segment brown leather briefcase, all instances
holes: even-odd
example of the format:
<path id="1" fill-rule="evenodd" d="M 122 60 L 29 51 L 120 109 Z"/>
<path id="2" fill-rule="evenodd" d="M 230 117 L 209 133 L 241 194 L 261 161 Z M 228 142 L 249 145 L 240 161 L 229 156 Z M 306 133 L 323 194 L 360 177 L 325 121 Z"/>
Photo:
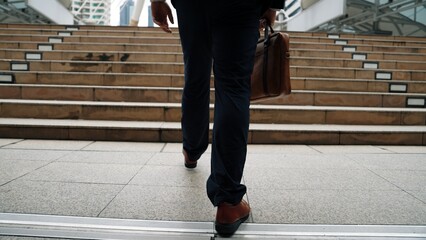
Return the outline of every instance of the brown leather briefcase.
<path id="1" fill-rule="evenodd" d="M 255 55 L 255 61 L 252 75 L 251 76 L 251 102 L 256 102 L 270 99 L 282 96 L 291 93 L 290 74 L 290 67 L 289 60 L 290 56 L 289 49 L 289 35 L 281 32 L 273 32 L 272 28 L 266 26 L 265 30 L 265 34 L 264 38 L 259 40 Z"/>

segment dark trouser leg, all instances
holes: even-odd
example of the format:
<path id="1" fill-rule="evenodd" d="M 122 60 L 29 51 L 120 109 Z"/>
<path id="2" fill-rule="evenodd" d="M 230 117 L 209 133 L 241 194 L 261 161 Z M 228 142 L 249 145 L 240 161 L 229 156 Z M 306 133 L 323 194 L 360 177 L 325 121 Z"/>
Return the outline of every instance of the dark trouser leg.
<path id="1" fill-rule="evenodd" d="M 209 127 L 209 118 L 210 84 L 212 60 L 210 35 L 208 29 L 208 20 L 205 11 L 205 2 L 196 0 L 174 0 L 173 4 L 177 11 L 180 35 L 183 49 L 185 68 L 185 85 L 182 98 L 182 115 L 183 147 L 191 160 L 198 160 L 208 147 Z"/>
<path id="2" fill-rule="evenodd" d="M 215 104 L 211 170 L 211 174 L 207 182 L 207 192 L 212 203 L 216 206 L 223 202 L 238 204 L 246 192 L 246 188 L 241 182 L 246 157 L 249 120 L 250 77 L 252 70 L 255 49 L 259 34 L 258 28 L 259 24 L 260 7 L 256 0 L 217 0 L 215 1 L 207 1 L 213 5 L 210 11 L 215 81 Z"/>

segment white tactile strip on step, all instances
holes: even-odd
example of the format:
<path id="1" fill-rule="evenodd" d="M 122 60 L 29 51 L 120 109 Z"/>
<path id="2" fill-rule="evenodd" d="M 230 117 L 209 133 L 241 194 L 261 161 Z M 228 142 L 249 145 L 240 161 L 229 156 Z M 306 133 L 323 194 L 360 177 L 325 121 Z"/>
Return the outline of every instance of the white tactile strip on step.
<path id="1" fill-rule="evenodd" d="M 392 73 L 390 72 L 376 72 L 375 75 L 375 79 L 378 80 L 392 80 Z"/>
<path id="2" fill-rule="evenodd" d="M 25 59 L 28 60 L 42 60 L 42 53 L 26 52 L 25 55 Z"/>
<path id="3" fill-rule="evenodd" d="M 408 97 L 406 101 L 406 106 L 409 107 L 415 107 L 424 108 L 426 105 L 426 98 L 420 98 L 412 97 Z"/>
<path id="4" fill-rule="evenodd" d="M 160 221 L 102 218 L 78 217 L 46 215 L 24 214 L 0 213 L 0 235 L 9 236 L 34 237 L 94 239 L 176 239 L 200 240 L 205 239 L 221 239 L 215 232 L 213 222 L 194 222 Z M 324 240 L 331 239 L 391 239 L 418 240 L 426 238 L 426 226 L 390 225 L 315 225 L 293 224 L 242 224 L 232 239 L 320 239 Z"/>
<path id="5" fill-rule="evenodd" d="M 336 34 L 328 34 L 327 37 L 331 39 L 339 39 L 340 37 L 340 35 Z"/>
<path id="6" fill-rule="evenodd" d="M 13 71 L 29 71 L 29 63 L 27 62 L 11 62 L 10 65 L 10 70 Z"/>
<path id="7" fill-rule="evenodd" d="M 379 63 L 377 62 L 363 62 L 363 68 L 366 69 L 378 69 L 379 67 Z"/>
<path id="8" fill-rule="evenodd" d="M 359 53 L 353 53 L 352 55 L 352 59 L 355 60 L 366 60 L 367 58 L 367 54 Z"/>
<path id="9" fill-rule="evenodd" d="M 406 93 L 407 91 L 407 86 L 408 88 L 407 84 L 401 83 L 390 83 L 389 86 L 389 92 Z"/>
<path id="10" fill-rule="evenodd" d="M 8 83 L 6 84 L 14 83 L 14 78 L 13 74 L 1 73 L 0 74 L 0 83 Z"/>
<path id="11" fill-rule="evenodd" d="M 342 45 L 347 45 L 348 43 L 348 41 L 346 40 L 335 40 L 335 44 Z"/>
<path id="12" fill-rule="evenodd" d="M 58 36 L 72 36 L 72 32 L 68 31 L 64 31 L 62 32 L 58 32 Z"/>
<path id="13" fill-rule="evenodd" d="M 71 26 L 67 26 L 65 29 L 69 31 L 78 31 L 79 29 L 79 27 Z"/>
<path id="14" fill-rule="evenodd" d="M 61 43 L 63 42 L 63 38 L 61 37 L 49 37 L 48 40 L 49 43 Z"/>
<path id="15" fill-rule="evenodd" d="M 50 51 L 54 50 L 53 44 L 38 44 L 38 50 L 45 51 Z"/>
<path id="16" fill-rule="evenodd" d="M 358 49 L 354 46 L 345 46 L 341 49 L 345 52 L 354 52 Z"/>

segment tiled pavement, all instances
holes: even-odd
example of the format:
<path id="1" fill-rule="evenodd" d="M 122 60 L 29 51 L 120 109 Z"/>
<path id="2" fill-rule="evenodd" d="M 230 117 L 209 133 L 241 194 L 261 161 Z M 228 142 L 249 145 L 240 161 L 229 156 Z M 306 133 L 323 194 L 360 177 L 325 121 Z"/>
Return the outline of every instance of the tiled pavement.
<path id="1" fill-rule="evenodd" d="M 196 170 L 186 170 L 182 163 L 181 144 L 171 143 L 148 143 L 4 139 L 0 139 L 0 212 L 129 219 L 213 222 L 215 211 L 206 196 L 205 183 L 210 171 L 209 151 L 203 156 Z M 252 207 L 251 223 L 297 224 L 381 224 L 426 225 L 426 146 L 358 146 L 280 145 L 249 145 L 244 181 L 248 188 L 247 198 Z"/>

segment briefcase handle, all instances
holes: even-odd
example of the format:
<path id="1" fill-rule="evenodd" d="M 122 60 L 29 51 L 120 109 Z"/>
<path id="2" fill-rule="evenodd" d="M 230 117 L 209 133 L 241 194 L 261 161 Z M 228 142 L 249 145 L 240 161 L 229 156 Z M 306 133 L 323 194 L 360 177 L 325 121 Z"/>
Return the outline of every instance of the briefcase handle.
<path id="1" fill-rule="evenodd" d="M 266 47 L 269 46 L 269 41 L 270 35 L 269 31 L 272 33 L 270 34 L 274 33 L 274 31 L 270 24 L 266 22 L 266 27 L 264 29 L 264 44 Z"/>

